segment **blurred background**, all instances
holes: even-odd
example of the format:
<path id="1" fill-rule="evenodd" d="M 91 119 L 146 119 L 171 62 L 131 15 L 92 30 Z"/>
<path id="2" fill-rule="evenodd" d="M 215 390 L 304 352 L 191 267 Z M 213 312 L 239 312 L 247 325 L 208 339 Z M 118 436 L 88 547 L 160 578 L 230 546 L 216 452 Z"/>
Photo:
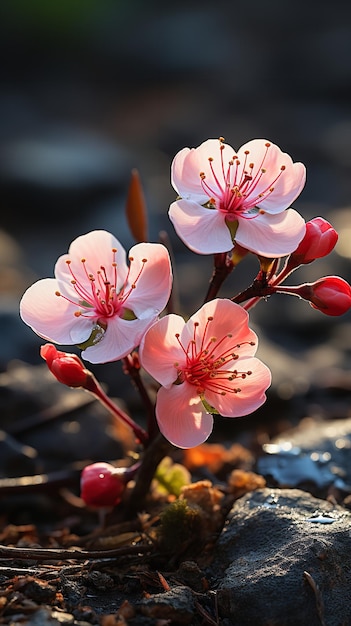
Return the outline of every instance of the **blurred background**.
<path id="1" fill-rule="evenodd" d="M 139 170 L 149 210 L 150 240 L 157 241 L 160 229 L 168 232 L 175 254 L 178 287 L 183 311 L 190 314 L 200 306 L 212 271 L 212 258 L 194 255 L 177 239 L 166 213 L 176 195 L 170 184 L 170 163 L 177 151 L 186 146 L 195 147 L 207 138 L 223 136 L 235 148 L 254 138 L 267 138 L 307 166 L 307 185 L 293 206 L 307 219 L 320 215 L 331 221 L 341 237 L 333 254 L 296 272 L 289 282 L 313 281 L 326 274 L 337 274 L 351 280 L 351 6 L 343 1 L 243 2 L 178 0 L 174 3 L 137 0 L 59 0 L 11 0 L 0 5 L 1 92 L 0 104 L 0 373 L 15 359 L 38 365 L 41 340 L 19 320 L 18 304 L 23 291 L 37 278 L 53 275 L 54 263 L 75 237 L 97 227 L 112 231 L 128 250 L 133 243 L 123 211 L 132 167 Z M 287 296 L 275 296 L 252 311 L 252 323 L 261 336 L 261 357 L 271 366 L 279 393 L 288 398 L 297 388 L 303 391 L 311 380 L 349 369 L 351 349 L 350 315 L 330 319 L 303 302 Z M 258 268 L 254 258 L 240 265 L 221 293 L 231 295 L 252 281 Z"/>

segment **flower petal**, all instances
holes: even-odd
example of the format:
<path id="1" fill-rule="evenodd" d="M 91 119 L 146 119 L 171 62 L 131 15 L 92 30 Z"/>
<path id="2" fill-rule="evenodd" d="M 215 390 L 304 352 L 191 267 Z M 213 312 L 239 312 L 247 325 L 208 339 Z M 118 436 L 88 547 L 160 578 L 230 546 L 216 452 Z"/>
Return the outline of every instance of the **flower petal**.
<path id="1" fill-rule="evenodd" d="M 200 399 L 194 392 L 194 387 L 185 383 L 178 385 L 174 385 L 169 389 L 162 388 L 158 391 L 156 405 L 156 415 L 159 427 L 161 432 L 172 444 L 181 448 L 190 448 L 198 445 L 202 443 L 208 438 L 212 431 L 213 425 L 213 417 L 206 412 Z"/>
<path id="2" fill-rule="evenodd" d="M 171 204 L 169 211 L 169 216 L 180 239 L 193 251 L 200 254 L 208 254 L 224 252 L 228 252 L 233 248 L 233 244 L 230 232 L 225 222 L 225 215 L 214 209 L 208 209 L 203 207 L 195 202 L 186 200 L 180 200 Z"/>
<path id="3" fill-rule="evenodd" d="M 73 273 L 79 283 L 87 286 L 87 291 L 91 294 L 91 286 L 88 274 L 93 274 L 96 280 L 98 270 L 99 272 L 103 267 L 108 279 L 111 283 L 115 282 L 114 274 L 115 269 L 112 263 L 117 262 L 117 289 L 121 288 L 126 279 L 128 270 L 126 262 L 126 253 L 121 243 L 109 232 L 102 230 L 96 230 L 90 232 L 75 239 L 71 244 L 69 248 L 68 254 L 62 255 L 57 261 L 55 268 L 55 275 L 59 282 L 59 289 L 66 295 L 71 294 L 72 290 L 70 287 Z M 114 249 L 118 250 L 115 254 L 111 251 Z M 70 266 L 66 265 L 68 260 L 70 261 Z M 83 264 L 82 259 L 87 261 Z"/>
<path id="4" fill-rule="evenodd" d="M 170 259 L 168 251 L 164 245 L 156 243 L 140 243 L 131 248 L 128 257 L 133 259 L 130 263 L 130 273 L 128 281 L 130 285 L 135 284 L 136 286 L 131 292 L 127 299 L 126 304 L 127 308 L 132 309 L 134 313 L 138 318 L 143 319 L 150 316 L 154 317 L 162 312 L 166 305 L 170 295 L 172 284 L 172 272 Z M 143 263 L 143 259 L 147 259 L 147 263 Z"/>
<path id="5" fill-rule="evenodd" d="M 255 253 L 266 257 L 273 258 L 285 256 L 295 250 L 305 234 L 306 226 L 304 219 L 293 209 L 289 209 L 277 215 L 263 214 L 259 214 L 250 219 L 240 218 L 235 240 L 243 247 Z"/>
<path id="6" fill-rule="evenodd" d="M 224 182 L 221 164 L 221 156 L 220 148 L 221 144 L 218 139 L 209 139 L 196 148 L 185 148 L 178 153 L 173 160 L 171 168 L 171 183 L 182 199 L 188 199 L 204 205 L 212 194 L 203 190 L 202 181 L 200 174 L 204 173 L 206 177 L 206 183 L 213 189 L 219 189 L 219 184 L 223 185 Z M 217 182 L 210 167 L 209 157 L 214 158 L 211 163 L 217 178 Z M 226 146 L 231 157 L 233 150 L 230 146 Z"/>
<path id="7" fill-rule="evenodd" d="M 238 152 L 238 158 L 240 162 L 238 170 L 238 177 L 242 176 L 244 169 L 248 170 L 248 164 L 254 164 L 251 170 L 252 180 L 248 188 L 253 190 L 248 193 L 245 203 L 252 205 L 252 202 L 261 208 L 272 213 L 278 213 L 289 207 L 299 195 L 304 186 L 306 178 L 305 166 L 301 163 L 293 163 L 289 154 L 282 152 L 278 146 L 264 139 L 256 139 L 248 142 L 242 146 Z M 274 190 L 261 201 L 258 200 L 259 195 L 269 190 L 271 186 Z"/>
<path id="8" fill-rule="evenodd" d="M 256 353 L 258 340 L 256 334 L 248 326 L 249 315 L 240 305 L 236 304 L 228 299 L 218 298 L 204 304 L 189 320 L 186 325 L 190 337 L 194 337 L 194 324 L 199 324 L 199 331 L 196 335 L 197 339 L 196 344 L 198 350 L 201 350 L 201 343 L 206 344 L 212 336 L 221 340 L 217 349 L 215 341 L 212 349 L 215 356 L 222 354 L 227 350 L 232 351 L 239 355 L 243 352 L 247 356 L 252 356 Z M 181 336 L 182 345 L 185 345 L 182 334 Z M 208 317 L 213 317 L 212 321 L 208 322 Z M 207 325 L 206 337 L 204 337 L 204 332 Z M 243 344 L 240 348 L 237 344 Z"/>
<path id="9" fill-rule="evenodd" d="M 185 362 L 185 355 L 181 346 L 176 337 L 177 334 L 181 335 L 185 327 L 184 319 L 180 316 L 173 314 L 164 317 L 157 321 L 147 332 L 142 339 L 139 350 L 140 362 L 146 371 L 165 387 L 169 387 L 176 381 L 178 374 L 176 363 L 181 364 Z M 190 337 L 186 331 L 188 342 Z"/>
<path id="10" fill-rule="evenodd" d="M 247 415 L 253 412 L 265 402 L 266 398 L 265 392 L 271 383 L 271 373 L 267 366 L 258 359 L 254 357 L 252 358 L 240 358 L 236 363 L 236 369 L 240 372 L 252 371 L 252 374 L 248 375 L 244 379 L 238 378 L 232 382 L 233 388 L 240 388 L 240 391 L 236 393 L 227 393 L 223 395 L 211 392 L 206 390 L 204 396 L 206 401 L 218 411 L 222 416 L 231 417 L 238 417 Z"/>
<path id="11" fill-rule="evenodd" d="M 69 345 L 73 343 L 71 335 L 72 328 L 81 329 L 80 335 L 82 341 L 88 339 L 90 333 L 89 328 L 92 324 L 91 320 L 85 320 L 74 316 L 74 307 L 63 298 L 56 295 L 58 288 L 58 281 L 49 277 L 38 281 L 29 287 L 23 295 L 20 304 L 20 315 L 24 322 L 28 325 L 40 336 L 47 340 L 60 344 Z"/>
<path id="12" fill-rule="evenodd" d="M 94 345 L 87 348 L 82 352 L 82 357 L 86 360 L 92 363 L 105 363 L 118 360 L 128 355 L 132 350 L 138 346 L 144 334 L 152 323 L 154 323 L 155 318 L 149 318 L 145 320 L 125 320 L 119 317 L 109 318 L 108 325 L 106 331 L 101 340 Z"/>

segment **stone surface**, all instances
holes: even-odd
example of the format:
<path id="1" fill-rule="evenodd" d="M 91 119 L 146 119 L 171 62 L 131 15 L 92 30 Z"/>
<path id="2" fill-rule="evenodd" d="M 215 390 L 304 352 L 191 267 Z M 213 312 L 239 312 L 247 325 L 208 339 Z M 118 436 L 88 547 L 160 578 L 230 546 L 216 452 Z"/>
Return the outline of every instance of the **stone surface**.
<path id="1" fill-rule="evenodd" d="M 338 626 L 349 624 L 351 619 L 350 591 L 351 585 L 351 535 L 350 530 L 351 514 L 343 508 L 316 498 L 301 490 L 262 489 L 247 495 L 236 501 L 230 514 L 230 519 L 218 542 L 215 558 L 211 568 L 211 574 L 218 583 L 217 592 L 218 610 L 222 619 L 231 618 L 230 624 L 240 626 L 251 624 L 258 626 L 295 626 L 299 624 Z"/>

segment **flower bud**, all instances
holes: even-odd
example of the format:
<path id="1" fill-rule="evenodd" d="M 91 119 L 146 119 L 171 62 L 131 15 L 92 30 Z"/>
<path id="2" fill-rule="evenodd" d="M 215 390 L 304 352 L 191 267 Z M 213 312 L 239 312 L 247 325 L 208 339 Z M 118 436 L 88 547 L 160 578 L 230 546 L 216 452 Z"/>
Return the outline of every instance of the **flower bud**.
<path id="1" fill-rule="evenodd" d="M 47 363 L 50 370 L 59 382 L 71 387 L 84 387 L 90 374 L 90 372 L 85 368 L 83 363 L 77 355 L 60 351 L 59 352 L 53 344 L 49 343 L 41 346 L 40 353 L 42 357 Z"/>
<path id="2" fill-rule="evenodd" d="M 328 276 L 322 278 L 315 282 L 302 285 L 294 292 L 304 299 L 309 301 L 312 307 L 319 310 L 324 313 L 331 316 L 338 316 L 347 312 L 351 307 L 351 287 L 345 280 L 337 276 Z"/>
<path id="3" fill-rule="evenodd" d="M 338 234 L 329 222 L 323 218 L 317 217 L 306 223 L 306 232 L 304 237 L 295 251 L 291 255 L 288 262 L 290 267 L 297 267 L 300 265 L 310 263 L 316 259 L 328 255 L 334 248 L 338 239 Z"/>
<path id="4" fill-rule="evenodd" d="M 105 462 L 99 462 L 86 466 L 82 471 L 80 484 L 81 488 L 81 497 L 88 506 L 105 508 L 115 506 L 121 501 L 123 493 L 125 489 L 127 471 L 126 468 L 116 468 L 110 464 Z"/>

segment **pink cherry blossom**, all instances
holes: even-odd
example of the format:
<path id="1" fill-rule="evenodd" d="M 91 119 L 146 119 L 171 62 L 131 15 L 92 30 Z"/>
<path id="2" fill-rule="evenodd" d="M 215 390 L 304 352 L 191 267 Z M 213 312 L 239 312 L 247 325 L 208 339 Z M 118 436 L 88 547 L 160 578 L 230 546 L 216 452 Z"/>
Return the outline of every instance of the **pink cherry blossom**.
<path id="1" fill-rule="evenodd" d="M 59 258 L 55 267 L 55 278 L 45 278 L 34 283 L 22 296 L 20 307 L 21 317 L 38 335 L 51 342 L 67 345 L 75 344 L 84 349 L 81 356 L 92 363 L 100 363 L 118 360 L 131 352 L 140 342 L 143 335 L 167 304 L 172 284 L 172 273 L 169 255 L 165 246 L 155 243 L 140 243 L 131 248 L 129 255 L 129 268 L 126 262 L 126 252 L 118 240 L 111 234 L 103 230 L 96 230 L 79 237 L 71 243 L 68 253 Z"/>
<path id="2" fill-rule="evenodd" d="M 266 399 L 265 392 L 271 381 L 270 371 L 260 360 L 254 357 L 257 347 L 257 335 L 248 327 L 248 314 L 243 308 L 229 300 L 223 299 L 216 299 L 207 303 L 186 322 L 182 317 L 172 314 L 159 319 L 147 332 L 143 338 L 139 349 L 141 365 L 162 385 L 157 394 L 156 407 L 156 416 L 160 430 L 171 443 L 182 448 L 193 447 L 205 441 L 209 436 L 213 427 L 213 413 L 218 413 L 223 416 L 232 417 L 244 416 L 256 410 Z"/>
<path id="3" fill-rule="evenodd" d="M 171 170 L 171 181 L 180 198 L 170 206 L 169 216 L 180 238 L 193 251 L 202 254 L 229 252 L 235 243 L 259 255 L 273 258 L 284 256 L 295 250 L 305 234 L 305 221 L 294 209 L 288 208 L 299 195 L 305 184 L 305 166 L 301 163 L 294 163 L 289 155 L 282 152 L 278 146 L 264 139 L 251 140 L 236 151 L 221 138 L 219 140 L 209 139 L 196 148 L 183 148 L 174 158 Z"/>

